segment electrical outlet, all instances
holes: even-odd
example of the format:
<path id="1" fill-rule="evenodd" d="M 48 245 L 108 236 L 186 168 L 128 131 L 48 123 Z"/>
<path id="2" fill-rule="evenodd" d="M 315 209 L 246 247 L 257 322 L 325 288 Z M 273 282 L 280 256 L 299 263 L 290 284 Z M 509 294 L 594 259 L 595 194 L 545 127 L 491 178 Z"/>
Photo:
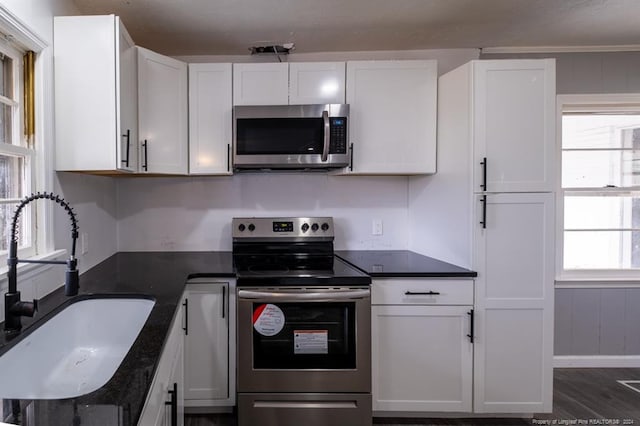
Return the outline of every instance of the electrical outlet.
<path id="1" fill-rule="evenodd" d="M 81 233 L 81 254 L 83 254 L 83 255 L 88 253 L 88 234 L 86 233 Z"/>
<path id="2" fill-rule="evenodd" d="M 376 236 L 383 235 L 383 221 L 380 219 L 374 219 L 372 223 L 372 235 Z"/>

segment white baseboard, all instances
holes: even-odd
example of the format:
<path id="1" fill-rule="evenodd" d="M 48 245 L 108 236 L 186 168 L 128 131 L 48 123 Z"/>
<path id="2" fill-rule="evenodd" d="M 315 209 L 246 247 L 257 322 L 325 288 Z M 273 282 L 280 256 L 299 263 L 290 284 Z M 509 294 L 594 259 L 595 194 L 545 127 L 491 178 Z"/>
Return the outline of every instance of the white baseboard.
<path id="1" fill-rule="evenodd" d="M 554 368 L 640 368 L 640 355 L 619 356 L 615 355 L 610 356 L 604 355 L 590 355 L 588 356 L 554 356 Z"/>

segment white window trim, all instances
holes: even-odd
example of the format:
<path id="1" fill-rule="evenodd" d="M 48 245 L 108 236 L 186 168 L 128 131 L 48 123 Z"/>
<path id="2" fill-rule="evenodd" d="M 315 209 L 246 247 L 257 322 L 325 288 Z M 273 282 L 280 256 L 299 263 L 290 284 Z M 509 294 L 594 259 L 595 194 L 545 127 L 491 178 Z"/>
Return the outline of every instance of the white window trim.
<path id="1" fill-rule="evenodd" d="M 50 191 L 53 187 L 54 143 L 55 139 L 53 119 L 54 115 L 53 96 L 53 47 L 26 24 L 12 13 L 6 6 L 0 4 L 0 32 L 11 35 L 11 42 L 24 50 L 32 50 L 35 54 L 35 85 L 36 89 L 35 106 L 35 145 L 37 152 L 33 166 L 35 182 L 32 191 Z M 46 259 L 52 256 L 59 256 L 59 251 L 54 249 L 54 236 L 53 203 L 40 202 L 39 213 L 36 219 L 36 233 L 35 237 L 37 254 L 35 258 L 41 258 Z M 0 277 L 6 273 L 6 268 L 0 268 Z"/>
<path id="2" fill-rule="evenodd" d="M 615 285 L 623 283 L 625 287 L 640 287 L 639 271 L 635 270 L 606 269 L 588 270 L 564 270 L 563 254 L 564 248 L 564 192 L 562 188 L 562 119 L 565 108 L 570 106 L 573 111 L 582 106 L 586 108 L 603 107 L 618 111 L 628 109 L 638 111 L 640 106 L 640 93 L 628 93 L 624 94 L 575 94 L 557 95 L 556 162 L 556 170 L 561 171 L 557 175 L 556 186 L 556 287 L 573 287 L 573 283 L 581 287 L 590 283 L 595 283 Z"/>

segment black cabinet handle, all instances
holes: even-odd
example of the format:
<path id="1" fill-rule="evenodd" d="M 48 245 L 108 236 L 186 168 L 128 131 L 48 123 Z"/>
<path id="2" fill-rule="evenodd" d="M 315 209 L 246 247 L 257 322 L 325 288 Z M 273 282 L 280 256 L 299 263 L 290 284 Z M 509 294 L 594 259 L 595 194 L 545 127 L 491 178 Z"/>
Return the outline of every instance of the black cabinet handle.
<path id="1" fill-rule="evenodd" d="M 353 156 L 354 146 L 352 142 L 349 146 L 350 153 L 350 157 L 349 170 L 352 171 L 353 171 Z"/>
<path id="2" fill-rule="evenodd" d="M 227 144 L 227 170 L 229 173 L 230 169 L 230 152 L 231 148 L 230 144 Z"/>
<path id="3" fill-rule="evenodd" d="M 184 320 L 185 326 L 184 324 L 183 330 L 185 331 L 185 335 L 188 335 L 188 299 L 185 299 L 185 300 L 183 303 L 185 313 L 184 314 L 185 322 Z"/>
<path id="4" fill-rule="evenodd" d="M 142 145 L 143 146 L 144 154 L 144 162 L 142 166 L 142 167 L 144 171 L 148 171 L 148 143 L 146 139 L 145 139 Z"/>
<path id="5" fill-rule="evenodd" d="M 467 334 L 468 339 L 469 337 L 470 343 L 474 343 L 474 310 L 472 309 L 466 313 L 468 314 L 470 318 L 470 334 Z"/>
<path id="6" fill-rule="evenodd" d="M 487 208 L 487 196 L 483 195 L 481 199 L 482 207 L 482 219 L 479 224 L 481 224 L 483 229 L 486 229 L 487 221 L 486 222 Z"/>
<path id="7" fill-rule="evenodd" d="M 442 293 L 438 292 L 431 291 L 425 292 L 415 292 L 407 291 L 403 294 L 408 295 L 439 295 Z"/>
<path id="8" fill-rule="evenodd" d="M 173 388 L 168 390 L 170 397 L 170 401 L 165 401 L 165 405 L 169 405 L 171 412 L 170 422 L 171 426 L 178 426 L 178 417 L 177 412 L 178 412 L 177 389 L 177 385 L 174 381 Z"/>
<path id="9" fill-rule="evenodd" d="M 121 160 L 123 164 L 124 162 L 125 167 L 129 167 L 130 155 L 130 129 L 127 129 L 127 130 L 126 134 L 122 135 L 122 136 L 126 138 L 126 140 L 125 159 Z"/>
<path id="10" fill-rule="evenodd" d="M 225 316 L 225 308 L 226 302 L 225 304 L 226 294 L 226 288 L 224 285 L 222 288 L 222 317 L 224 320 Z"/>
<path id="11" fill-rule="evenodd" d="M 487 158 L 485 157 L 482 159 L 484 160 L 479 163 L 483 166 L 483 182 L 480 186 L 483 191 L 487 191 Z"/>

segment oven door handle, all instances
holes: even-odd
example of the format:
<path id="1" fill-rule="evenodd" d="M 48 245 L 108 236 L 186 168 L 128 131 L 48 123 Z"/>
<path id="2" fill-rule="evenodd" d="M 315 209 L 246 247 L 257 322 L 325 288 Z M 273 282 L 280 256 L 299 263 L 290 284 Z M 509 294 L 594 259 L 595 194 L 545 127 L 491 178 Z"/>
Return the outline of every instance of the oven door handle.
<path id="1" fill-rule="evenodd" d="M 353 299 L 362 299 L 370 297 L 370 289 L 357 290 L 350 290 L 330 292 L 288 292 L 266 291 L 242 290 L 238 290 L 238 298 L 243 299 L 268 299 L 280 301 L 288 300 L 297 301 L 329 301 Z"/>

